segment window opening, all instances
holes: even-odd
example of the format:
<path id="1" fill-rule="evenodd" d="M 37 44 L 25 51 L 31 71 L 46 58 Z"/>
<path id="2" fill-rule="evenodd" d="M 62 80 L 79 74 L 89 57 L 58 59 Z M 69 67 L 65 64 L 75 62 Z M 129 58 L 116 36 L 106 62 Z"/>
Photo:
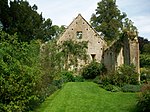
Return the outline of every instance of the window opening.
<path id="1" fill-rule="evenodd" d="M 92 60 L 96 60 L 95 59 L 96 54 L 91 54 Z"/>
<path id="2" fill-rule="evenodd" d="M 77 31 L 76 35 L 77 39 L 82 39 L 82 31 Z"/>

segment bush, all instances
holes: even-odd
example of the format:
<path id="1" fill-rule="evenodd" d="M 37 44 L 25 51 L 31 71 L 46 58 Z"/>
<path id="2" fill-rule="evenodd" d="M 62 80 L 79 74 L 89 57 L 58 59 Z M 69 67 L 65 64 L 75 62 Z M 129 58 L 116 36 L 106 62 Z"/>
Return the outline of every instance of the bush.
<path id="1" fill-rule="evenodd" d="M 105 69 L 105 67 L 100 63 L 94 61 L 92 62 L 88 65 L 83 68 L 82 75 L 85 79 L 93 79 L 97 76 L 101 74 L 102 74 L 102 73 Z"/>
<path id="2" fill-rule="evenodd" d="M 141 82 L 145 83 L 149 83 L 147 82 L 150 81 L 150 68 L 148 68 L 144 67 L 146 68 L 141 68 L 141 75 L 140 76 Z"/>
<path id="3" fill-rule="evenodd" d="M 121 88 L 123 92 L 140 92 L 141 86 L 139 85 L 133 85 L 127 84 L 125 85 Z"/>
<path id="4" fill-rule="evenodd" d="M 67 82 L 74 82 L 75 80 L 73 75 L 74 74 L 68 71 L 64 71 L 59 74 L 61 74 L 61 78 L 64 83 Z"/>
<path id="5" fill-rule="evenodd" d="M 84 78 L 83 77 L 78 75 L 79 76 L 74 76 L 75 83 L 76 82 L 84 82 Z"/>
<path id="6" fill-rule="evenodd" d="M 118 92 L 121 91 L 121 88 L 117 86 L 111 85 L 112 84 L 102 85 L 102 84 L 99 86 L 108 91 L 114 92 Z"/>
<path id="7" fill-rule="evenodd" d="M 138 99 L 137 107 L 139 112 L 150 112 L 150 84 L 147 84 L 143 86 L 141 90 L 141 93 Z"/>
<path id="8" fill-rule="evenodd" d="M 38 42 L 31 42 L 30 44 L 25 42 L 20 42 L 19 44 L 18 40 L 17 35 L 9 35 L 3 32 L 0 32 L 0 107 L 0 111 L 11 112 L 16 112 L 27 111 L 34 107 L 32 107 L 33 102 L 38 102 L 38 96 L 36 87 L 41 76 L 41 74 L 38 59 L 39 61 L 39 50 L 40 46 Z"/>
<path id="9" fill-rule="evenodd" d="M 108 73 L 106 77 L 105 75 L 102 80 L 106 82 L 104 83 L 108 82 L 107 83 L 121 87 L 125 85 L 126 84 L 131 84 L 135 85 L 138 84 L 138 73 L 135 72 L 135 69 L 133 65 L 129 66 L 127 65 L 123 65 L 119 67 L 118 70 L 117 70 L 114 72 Z"/>

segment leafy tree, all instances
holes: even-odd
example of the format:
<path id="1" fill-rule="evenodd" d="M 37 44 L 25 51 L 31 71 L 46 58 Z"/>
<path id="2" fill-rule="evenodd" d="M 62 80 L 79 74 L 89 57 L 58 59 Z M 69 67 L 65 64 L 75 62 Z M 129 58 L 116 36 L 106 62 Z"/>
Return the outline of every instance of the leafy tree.
<path id="1" fill-rule="evenodd" d="M 65 28 L 64 26 L 58 27 L 60 26 L 54 25 L 52 25 L 52 20 L 51 19 L 47 19 L 46 21 L 45 19 L 38 30 L 38 32 L 36 34 L 36 38 L 41 39 L 43 42 L 51 40 L 56 38 L 62 33 Z"/>
<path id="2" fill-rule="evenodd" d="M 141 54 L 140 57 L 140 66 L 142 67 L 146 67 L 150 68 L 150 54 Z"/>
<path id="3" fill-rule="evenodd" d="M 9 25 L 11 20 L 10 15 L 9 17 L 10 12 L 8 4 L 8 0 L 0 0 L 0 22 L 1 20 L 3 27 L 4 25 L 3 29 L 6 30 L 7 29 Z"/>
<path id="4" fill-rule="evenodd" d="M 141 55 L 143 52 L 144 54 L 144 45 L 146 44 L 150 44 L 150 43 L 147 38 L 146 40 L 144 37 L 140 37 L 139 35 L 138 39 L 139 43 L 139 47 Z"/>
<path id="5" fill-rule="evenodd" d="M 1 108 L 0 106 L 0 111 L 10 112 L 15 111 L 17 112 L 26 111 L 32 108 L 32 103 L 34 102 L 38 102 L 38 96 L 36 88 L 38 82 L 41 76 L 39 66 L 38 60 L 39 60 L 38 56 L 39 50 L 39 45 L 40 44 L 36 43 L 29 44 L 25 42 L 18 43 L 17 37 L 16 33 L 15 35 L 9 35 L 6 33 L 1 31 L 0 34 L 0 64 L 0 92 L 0 98 L 1 96 L 0 102 Z"/>
<path id="6" fill-rule="evenodd" d="M 34 39 L 40 39 L 44 42 L 49 40 L 57 36 L 58 36 L 58 32 L 56 30 L 60 29 L 59 28 L 59 26 L 57 29 L 56 25 L 54 26 L 53 27 L 51 19 L 49 19 L 45 20 L 42 16 L 42 14 L 38 14 L 37 9 L 39 8 L 35 5 L 31 6 L 28 1 L 20 0 L 18 0 L 10 1 L 9 6 L 7 0 L 3 1 L 1 0 L 0 3 L 0 4 L 2 7 L 0 9 L 0 20 L 2 23 L 3 27 L 3 31 L 5 31 L 10 34 L 13 34 L 17 32 L 17 34 L 19 37 L 19 41 L 24 42 L 29 42 Z"/>
<path id="7" fill-rule="evenodd" d="M 121 14 L 120 10 L 118 9 L 116 4 L 116 0 L 103 0 L 99 2 L 96 10 L 96 13 L 92 15 L 91 20 L 90 19 L 91 24 L 96 30 L 96 31 L 100 32 L 104 35 L 104 39 L 110 41 L 114 40 L 115 39 L 119 36 L 119 34 L 122 30 L 123 26 L 123 22 L 122 21 L 124 17 L 125 19 L 126 15 L 125 13 Z"/>
<path id="8" fill-rule="evenodd" d="M 144 44 L 143 49 L 143 53 L 148 54 L 150 55 L 150 42 L 146 44 Z"/>
<path id="9" fill-rule="evenodd" d="M 21 0 L 17 1 L 16 0 L 14 1 L 10 1 L 10 15 L 9 15 L 11 18 L 11 22 L 7 30 L 6 31 L 10 34 L 14 34 L 16 31 L 19 36 L 19 40 L 22 41 L 30 42 L 32 40 L 36 38 L 35 35 L 37 32 L 37 31 L 42 23 L 43 21 L 42 15 L 39 15 L 36 10 L 37 9 L 35 5 L 33 7 L 26 1 Z"/>

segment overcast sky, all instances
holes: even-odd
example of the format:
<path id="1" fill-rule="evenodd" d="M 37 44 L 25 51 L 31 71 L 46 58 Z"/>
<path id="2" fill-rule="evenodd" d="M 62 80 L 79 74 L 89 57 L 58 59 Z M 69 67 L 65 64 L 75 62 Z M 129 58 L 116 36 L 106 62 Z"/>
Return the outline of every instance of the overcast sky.
<path id="1" fill-rule="evenodd" d="M 68 26 L 72 21 L 79 13 L 89 22 L 92 13 L 95 13 L 95 9 L 97 8 L 97 3 L 102 0 L 27 0 L 31 5 L 36 4 L 38 7 L 38 12 L 40 13 L 42 12 L 44 18 L 49 18 L 53 21 L 53 25 L 64 25 Z M 139 36 L 141 36 L 149 39 L 150 41 L 150 0 L 116 0 L 117 2 L 118 8 L 119 8 L 121 12 L 125 12 L 127 14 L 128 18 L 132 20 L 133 21 L 135 26 L 137 27 L 139 32 Z"/>

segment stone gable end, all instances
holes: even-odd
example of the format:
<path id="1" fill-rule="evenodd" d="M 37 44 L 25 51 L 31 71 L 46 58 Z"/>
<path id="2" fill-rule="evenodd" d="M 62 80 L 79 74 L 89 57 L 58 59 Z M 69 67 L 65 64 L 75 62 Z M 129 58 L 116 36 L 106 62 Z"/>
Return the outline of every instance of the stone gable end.
<path id="1" fill-rule="evenodd" d="M 103 38 L 100 37 L 100 36 L 89 24 L 81 15 L 82 14 L 79 14 L 68 27 L 64 33 L 62 35 L 58 41 L 59 43 L 64 41 L 67 40 L 71 39 L 75 41 L 88 41 L 88 47 L 87 54 L 89 55 L 90 59 L 91 60 L 96 59 L 99 63 L 101 60 L 102 54 L 104 49 L 106 46 L 107 45 Z"/>

